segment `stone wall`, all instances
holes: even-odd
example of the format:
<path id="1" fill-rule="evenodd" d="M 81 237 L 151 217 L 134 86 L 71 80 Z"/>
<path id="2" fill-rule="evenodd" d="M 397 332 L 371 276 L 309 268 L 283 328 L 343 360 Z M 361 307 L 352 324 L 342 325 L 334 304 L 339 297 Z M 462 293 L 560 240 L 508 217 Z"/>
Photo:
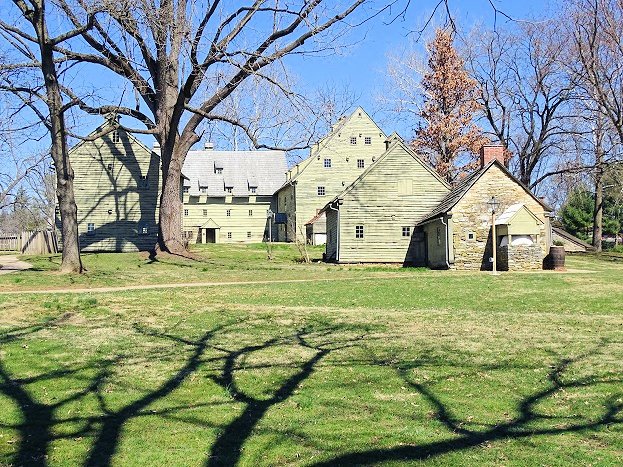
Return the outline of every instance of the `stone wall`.
<path id="1" fill-rule="evenodd" d="M 497 248 L 497 259 L 498 269 L 502 271 L 511 271 L 538 270 L 542 269 L 543 253 L 541 246 L 537 244 L 531 245 L 519 245 L 515 246 L 509 245 Z"/>
<path id="2" fill-rule="evenodd" d="M 454 261 L 453 268 L 461 270 L 492 270 L 492 265 L 488 260 L 492 256 L 491 215 L 487 203 L 493 195 L 500 204 L 498 213 L 502 214 L 511 204 L 522 203 L 543 223 L 536 242 L 541 251 L 540 258 L 529 256 L 534 263 L 529 265 L 523 261 L 518 262 L 525 269 L 536 269 L 542 267 L 542 260 L 547 251 L 548 243 L 549 220 L 542 205 L 526 192 L 522 186 L 494 164 L 474 185 L 463 197 L 452 210 L 452 238 L 454 253 Z M 473 233 L 473 239 L 469 238 L 469 233 Z"/>

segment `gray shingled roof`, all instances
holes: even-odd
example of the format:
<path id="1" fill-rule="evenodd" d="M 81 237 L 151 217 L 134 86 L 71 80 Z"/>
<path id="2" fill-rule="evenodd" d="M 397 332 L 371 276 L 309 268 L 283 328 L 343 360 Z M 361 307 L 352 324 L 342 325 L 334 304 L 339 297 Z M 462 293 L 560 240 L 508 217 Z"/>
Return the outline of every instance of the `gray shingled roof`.
<path id="1" fill-rule="evenodd" d="M 232 196 L 249 196 L 251 187 L 256 186 L 256 195 L 273 195 L 276 190 L 284 184 L 287 167 L 285 153 L 281 151 L 226 151 L 201 150 L 189 152 L 182 170 L 185 176 L 190 179 L 183 184 L 189 187 L 189 194 L 193 196 L 201 195 L 199 187 L 207 184 L 207 196 L 222 197 L 226 195 L 225 186 L 232 186 Z M 222 173 L 216 174 L 216 168 L 222 168 Z"/>
<path id="2" fill-rule="evenodd" d="M 510 176 L 514 181 L 525 189 L 527 193 L 531 196 L 544 207 L 544 209 L 551 212 L 552 208 L 546 205 L 542 200 L 538 198 L 513 175 L 508 170 L 506 167 L 496 160 L 493 160 L 484 167 L 475 171 L 459 182 L 455 188 L 440 202 L 440 204 L 422 218 L 416 225 L 418 225 L 441 216 L 451 211 L 452 209 L 460 200 L 465 194 L 490 167 L 495 164 Z"/>
<path id="3" fill-rule="evenodd" d="M 463 196 L 489 167 L 489 165 L 474 172 L 459 182 L 455 188 L 451 190 L 445 198 L 430 212 L 421 219 L 418 223 L 422 223 L 440 216 L 450 211 L 459 201 Z"/>

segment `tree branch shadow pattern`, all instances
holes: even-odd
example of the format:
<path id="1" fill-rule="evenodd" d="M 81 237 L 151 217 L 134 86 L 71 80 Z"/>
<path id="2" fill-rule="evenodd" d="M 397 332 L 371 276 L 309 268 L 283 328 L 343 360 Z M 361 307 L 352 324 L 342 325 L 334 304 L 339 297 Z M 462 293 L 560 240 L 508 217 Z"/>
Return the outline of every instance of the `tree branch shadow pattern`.
<path id="1" fill-rule="evenodd" d="M 242 323 L 237 320 L 213 328 L 194 339 L 139 326 L 134 327 L 136 332 L 146 337 L 170 342 L 177 349 L 170 355 L 179 356 L 179 345 L 187 351 L 175 370 L 155 387 L 120 407 L 113 409 L 107 403 L 104 387 L 114 376 L 114 369 L 123 357 L 113 356 L 86 364 L 68 366 L 21 378 L 13 374 L 5 356 L 0 357 L 0 393 L 19 409 L 21 419 L 20 423 L 10 424 L 0 418 L 0 428 L 15 429 L 19 434 L 19 441 L 12 460 L 13 465 L 47 466 L 51 444 L 55 441 L 79 436 L 93 439 L 84 460 L 84 466 L 112 466 L 128 422 L 140 417 L 157 417 L 197 424 L 218 431 L 214 442 L 206 446 L 207 457 L 202 460 L 205 466 L 235 465 L 240 462 L 245 444 L 257 433 L 259 425 L 270 409 L 289 400 L 302 383 L 313 376 L 320 362 L 326 361 L 328 355 L 351 347 L 366 346 L 372 338 L 364 330 L 342 325 L 310 325 L 302 327 L 289 334 L 268 337 L 261 342 L 242 345 L 226 340 L 227 346 L 219 345 L 229 328 Z M 483 430 L 469 429 L 428 385 L 410 380 L 410 370 L 421 364 L 392 363 L 390 368 L 407 385 L 419 393 L 434 410 L 434 417 L 452 434 L 447 440 L 338 454 L 314 465 L 369 465 L 391 461 L 417 461 L 472 448 L 487 442 L 596 430 L 606 426 L 623 423 L 623 405 L 620 392 L 623 377 L 599 378 L 592 376 L 570 379 L 566 372 L 571 365 L 586 358 L 588 354 L 575 357 L 559 357 L 549 373 L 546 385 L 523 398 L 517 405 L 515 418 Z M 242 410 L 224 426 L 210 425 L 203 420 L 178 416 L 186 407 L 172 404 L 157 410 L 151 409 L 156 402 L 165 401 L 192 375 L 209 370 L 206 380 L 217 385 L 237 403 L 242 404 Z M 617 388 L 604 403 L 601 415 L 595 419 L 574 421 L 563 426 L 535 427 L 532 423 L 546 420 L 546 416 L 539 413 L 537 406 L 562 390 L 589 388 L 598 384 L 607 384 Z M 257 397 L 238 385 L 236 374 L 244 366 L 239 363 L 253 353 L 288 345 L 301 349 L 305 355 L 297 364 L 289 365 L 288 376 L 273 387 L 267 397 Z M 53 381 L 72 378 L 82 383 L 77 390 L 50 403 L 41 402 L 29 389 L 30 384 L 45 381 Z M 55 326 L 62 326 L 65 316 L 34 325 L 14 328 L 0 333 L 0 348 Z M 62 416 L 63 408 L 92 395 L 97 398 L 101 413 L 93 415 Z M 55 428 L 70 421 L 78 423 L 80 428 L 71 432 L 59 432 Z M 387 367 L 387 363 L 370 356 L 366 364 Z M 356 365 L 363 362 L 341 359 L 338 365 Z M 205 401 L 197 401 L 200 406 L 216 405 Z M 602 343 L 593 350 L 594 354 L 607 343 Z M 84 372 L 91 372 L 91 376 L 85 379 Z"/>

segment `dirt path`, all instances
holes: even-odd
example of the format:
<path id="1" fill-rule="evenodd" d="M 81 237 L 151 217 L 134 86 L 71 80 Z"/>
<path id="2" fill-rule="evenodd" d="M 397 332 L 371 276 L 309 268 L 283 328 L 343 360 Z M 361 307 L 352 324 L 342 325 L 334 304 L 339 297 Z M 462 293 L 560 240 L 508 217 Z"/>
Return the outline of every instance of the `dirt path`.
<path id="1" fill-rule="evenodd" d="M 379 279 L 391 279 L 395 277 L 391 276 L 384 277 L 379 275 L 377 276 L 353 277 L 345 278 L 305 279 L 266 280 L 254 281 L 209 282 L 176 283 L 150 284 L 108 287 L 76 288 L 59 288 L 53 289 L 0 291 L 0 295 L 31 294 L 42 294 L 65 293 L 71 294 L 92 293 L 105 293 L 129 291 L 187 288 L 226 286 L 255 285 L 276 284 L 301 283 L 339 281 L 355 281 Z"/>
<path id="2" fill-rule="evenodd" d="M 32 268 L 32 264 L 19 260 L 16 256 L 10 255 L 0 255 L 0 275 L 7 274 Z"/>

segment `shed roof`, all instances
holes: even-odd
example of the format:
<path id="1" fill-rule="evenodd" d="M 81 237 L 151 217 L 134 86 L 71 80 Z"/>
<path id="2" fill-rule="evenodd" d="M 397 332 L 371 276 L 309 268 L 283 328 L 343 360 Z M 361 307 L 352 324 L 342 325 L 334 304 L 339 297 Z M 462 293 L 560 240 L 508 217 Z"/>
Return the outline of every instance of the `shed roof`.
<path id="1" fill-rule="evenodd" d="M 270 196 L 284 183 L 287 166 L 285 153 L 281 151 L 226 151 L 198 150 L 189 152 L 183 167 L 184 174 L 190 179 L 189 188 L 189 195 L 200 196 L 199 187 L 208 187 L 207 195 L 211 197 L 223 197 L 227 195 L 240 196 L 249 196 L 251 187 L 256 188 L 254 195 L 266 195 Z M 232 187 L 232 193 L 226 193 L 225 187 Z M 223 169 L 217 174 L 216 169 Z M 251 184 L 251 179 L 255 185 Z"/>

